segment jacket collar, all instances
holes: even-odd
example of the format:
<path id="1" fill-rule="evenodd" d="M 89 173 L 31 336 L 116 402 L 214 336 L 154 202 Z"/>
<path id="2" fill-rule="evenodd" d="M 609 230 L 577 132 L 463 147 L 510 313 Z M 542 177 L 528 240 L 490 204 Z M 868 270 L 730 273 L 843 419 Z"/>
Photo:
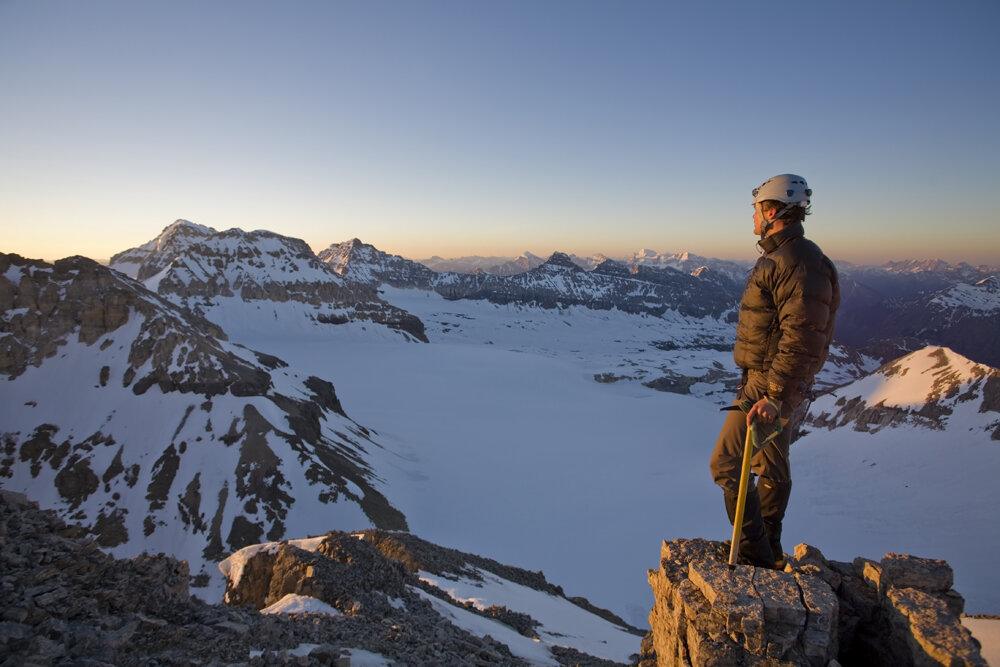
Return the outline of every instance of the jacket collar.
<path id="1" fill-rule="evenodd" d="M 765 253 L 769 253 L 793 239 L 804 236 L 804 228 L 801 222 L 796 222 L 784 227 L 779 231 L 759 241 L 758 245 Z"/>

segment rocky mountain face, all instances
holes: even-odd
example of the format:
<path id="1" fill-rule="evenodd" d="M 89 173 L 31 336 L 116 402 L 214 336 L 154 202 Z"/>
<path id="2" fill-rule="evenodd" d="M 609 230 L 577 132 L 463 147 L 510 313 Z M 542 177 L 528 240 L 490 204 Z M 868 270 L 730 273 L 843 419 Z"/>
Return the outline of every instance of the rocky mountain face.
<path id="1" fill-rule="evenodd" d="M 40 500 L 62 508 L 93 535 L 100 545 L 126 554 L 155 548 L 184 556 L 199 584 L 208 585 L 216 561 L 245 545 L 284 536 L 288 527 L 304 531 L 302 520 L 319 508 L 356 515 L 355 521 L 384 528 L 406 528 L 405 518 L 384 496 L 370 458 L 381 450 L 374 434 L 346 416 L 330 381 L 293 372 L 281 360 L 231 344 L 219 328 L 116 272 L 79 256 L 51 264 L 0 254 L 0 372 L 7 381 L 0 383 L 0 474 L 5 486 L 36 489 Z"/>
<path id="2" fill-rule="evenodd" d="M 945 430 L 954 419 L 970 430 L 983 429 L 994 440 L 1000 440 L 1000 370 L 973 362 L 946 348 L 930 347 L 912 353 L 881 367 L 873 373 L 819 398 L 812 404 L 807 422 L 810 427 L 833 429 L 849 425 L 856 431 L 873 433 L 887 427 L 909 424 L 933 430 Z"/>
<path id="3" fill-rule="evenodd" d="M 733 570 L 718 555 L 723 544 L 704 540 L 677 540 L 663 543 L 659 568 L 648 572 L 655 600 L 650 617 L 651 631 L 645 643 L 647 656 L 643 665 L 725 665 L 735 667 L 754 665 L 795 665 L 823 667 L 830 665 L 986 665 L 978 643 L 959 620 L 965 604 L 961 595 L 952 589 L 953 573 L 947 562 L 889 553 L 879 562 L 857 557 L 852 563 L 828 561 L 818 549 L 800 543 L 782 572 L 738 564 Z M 656 658 L 647 657 L 651 646 Z"/>
<path id="4" fill-rule="evenodd" d="M 482 609 L 456 599 L 418 573 L 457 575 L 476 571 L 497 573 L 537 592 L 563 601 L 627 637 L 639 651 L 640 634 L 604 612 L 579 607 L 540 575 L 433 545 L 406 534 L 369 531 L 355 535 L 334 532 L 312 541 L 313 551 L 285 542 L 241 558 L 238 573 L 228 560 L 230 579 L 226 605 L 204 603 L 189 595 L 187 563 L 165 555 L 142 555 L 125 561 L 103 553 L 84 527 L 67 524 L 52 511 L 42 511 L 23 496 L 0 490 L 0 579 L 4 600 L 3 620 L 0 624 L 0 660 L 5 664 L 146 665 L 150 664 L 343 665 L 375 659 L 403 664 L 505 665 L 553 664 L 605 667 L 621 664 L 554 643 L 542 644 L 537 618 L 500 605 Z M 454 619 L 458 614 L 481 619 L 496 637 L 513 636 L 515 652 L 503 641 L 463 629 Z M 523 656 L 521 646 L 530 647 L 541 660 Z"/>

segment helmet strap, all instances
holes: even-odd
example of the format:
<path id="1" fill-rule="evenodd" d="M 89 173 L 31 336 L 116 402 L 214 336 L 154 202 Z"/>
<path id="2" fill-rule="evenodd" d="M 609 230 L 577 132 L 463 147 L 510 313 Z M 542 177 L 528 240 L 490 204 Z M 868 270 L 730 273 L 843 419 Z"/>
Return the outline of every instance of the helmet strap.
<path id="1" fill-rule="evenodd" d="M 797 204 L 793 202 L 794 203 L 788 203 L 781 209 L 777 212 L 769 219 L 765 213 L 762 205 L 761 210 L 761 215 L 762 219 L 761 230 L 761 240 L 765 239 L 769 230 L 773 227 L 774 221 L 780 219 L 785 213 L 793 208 Z"/>

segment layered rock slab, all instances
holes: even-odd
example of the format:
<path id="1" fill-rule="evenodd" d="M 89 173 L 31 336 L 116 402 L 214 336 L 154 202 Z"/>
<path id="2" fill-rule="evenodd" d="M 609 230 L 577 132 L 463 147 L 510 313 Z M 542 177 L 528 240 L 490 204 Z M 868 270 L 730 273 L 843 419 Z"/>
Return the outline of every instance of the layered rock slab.
<path id="1" fill-rule="evenodd" d="M 718 542 L 699 539 L 663 542 L 659 568 L 648 573 L 655 600 L 651 615 L 645 665 L 726 666 L 794 665 L 831 666 L 842 664 L 903 665 L 985 665 L 977 642 L 958 619 L 965 602 L 951 587 L 954 578 L 950 567 L 943 561 L 889 553 L 880 563 L 857 558 L 852 564 L 827 561 L 816 548 L 799 544 L 783 572 L 741 565 L 731 568 L 717 555 L 725 551 Z"/>

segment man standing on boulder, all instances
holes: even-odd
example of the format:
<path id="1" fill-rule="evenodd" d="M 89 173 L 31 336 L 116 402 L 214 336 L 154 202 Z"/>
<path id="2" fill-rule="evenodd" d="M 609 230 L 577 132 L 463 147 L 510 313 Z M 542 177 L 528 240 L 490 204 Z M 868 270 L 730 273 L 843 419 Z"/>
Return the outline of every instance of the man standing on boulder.
<path id="1" fill-rule="evenodd" d="M 743 409 L 729 411 L 710 460 L 710 470 L 714 480 L 724 491 L 725 503 L 731 525 L 735 521 L 745 438 L 752 419 L 765 425 L 792 418 L 812 387 L 814 378 L 826 360 L 833 335 L 836 311 L 841 301 L 837 270 L 817 245 L 804 237 L 803 221 L 810 212 L 812 191 L 802 176 L 782 174 L 769 179 L 753 191 L 754 233 L 760 237 L 758 245 L 763 253 L 751 271 L 741 299 L 734 356 L 737 365 L 742 369 L 742 379 L 734 405 Z M 780 540 L 782 523 L 791 490 L 789 449 L 793 425 L 788 423 L 775 439 L 754 453 L 750 467 L 759 480 L 748 485 L 739 551 L 741 558 L 752 565 L 771 568 L 785 566 Z"/>

